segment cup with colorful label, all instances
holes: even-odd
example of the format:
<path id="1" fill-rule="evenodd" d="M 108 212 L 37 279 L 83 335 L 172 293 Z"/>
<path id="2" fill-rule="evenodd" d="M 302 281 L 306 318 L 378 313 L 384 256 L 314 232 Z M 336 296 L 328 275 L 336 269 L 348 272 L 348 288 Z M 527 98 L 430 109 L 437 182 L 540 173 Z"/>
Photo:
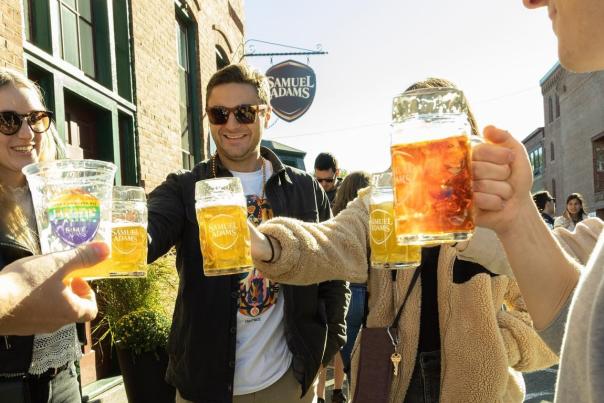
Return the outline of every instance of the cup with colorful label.
<path id="1" fill-rule="evenodd" d="M 34 206 L 41 249 L 43 254 L 72 249 L 82 244 L 93 241 L 102 241 L 111 246 L 111 218 L 112 188 L 117 167 L 109 162 L 93 160 L 64 160 L 47 161 L 28 165 L 21 170 L 26 175 Z"/>

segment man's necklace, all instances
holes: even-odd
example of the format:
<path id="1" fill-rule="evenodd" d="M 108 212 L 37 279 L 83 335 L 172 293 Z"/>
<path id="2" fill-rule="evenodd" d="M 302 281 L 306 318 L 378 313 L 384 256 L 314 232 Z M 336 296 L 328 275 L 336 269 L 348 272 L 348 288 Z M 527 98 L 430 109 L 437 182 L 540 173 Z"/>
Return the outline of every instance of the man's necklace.
<path id="1" fill-rule="evenodd" d="M 266 161 L 264 157 L 260 156 L 262 164 L 261 168 L 262 176 L 262 193 L 258 200 L 258 204 L 259 208 L 257 215 L 258 219 L 263 221 L 269 218 L 267 213 L 263 210 L 270 208 L 266 202 L 265 198 L 266 182 Z M 219 157 L 216 152 L 211 158 L 211 164 L 212 174 L 214 178 L 218 178 L 217 173 L 217 160 Z"/>

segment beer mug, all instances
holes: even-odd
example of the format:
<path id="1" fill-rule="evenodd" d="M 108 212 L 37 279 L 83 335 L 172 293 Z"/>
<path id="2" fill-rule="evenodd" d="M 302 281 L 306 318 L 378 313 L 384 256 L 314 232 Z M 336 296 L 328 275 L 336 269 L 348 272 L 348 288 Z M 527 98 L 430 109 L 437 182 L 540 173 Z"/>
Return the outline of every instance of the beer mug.
<path id="1" fill-rule="evenodd" d="M 395 232 L 394 207 L 392 183 L 392 174 L 389 172 L 372 175 L 372 185 L 370 197 L 369 212 L 370 245 L 371 251 L 371 267 L 378 269 L 403 269 L 414 268 L 420 265 L 421 261 L 421 247 L 408 245 L 398 245 Z"/>
<path id="2" fill-rule="evenodd" d="M 71 273 L 68 278 L 79 277 L 88 280 L 107 278 L 130 278 L 145 277 L 147 273 L 147 225 L 148 217 L 145 192 L 143 188 L 132 186 L 114 186 L 112 193 L 112 211 L 111 238 L 112 252 L 110 257 L 104 261 L 90 268 L 77 270 Z"/>
<path id="3" fill-rule="evenodd" d="M 203 257 L 203 271 L 206 276 L 226 275 L 244 273 L 252 269 L 251 246 L 251 241 L 249 229 L 247 225 L 247 206 L 240 179 L 227 177 L 197 181 L 195 190 L 197 220 L 199 227 L 200 244 Z"/>
<path id="4" fill-rule="evenodd" d="M 470 141 L 471 130 L 467 115 L 467 106 L 463 92 L 453 88 L 432 88 L 410 91 L 395 98 L 393 102 L 393 129 L 391 149 L 394 193 L 395 227 L 399 243 L 420 245 L 463 241 L 469 239 L 474 229 L 472 206 L 471 146 Z"/>

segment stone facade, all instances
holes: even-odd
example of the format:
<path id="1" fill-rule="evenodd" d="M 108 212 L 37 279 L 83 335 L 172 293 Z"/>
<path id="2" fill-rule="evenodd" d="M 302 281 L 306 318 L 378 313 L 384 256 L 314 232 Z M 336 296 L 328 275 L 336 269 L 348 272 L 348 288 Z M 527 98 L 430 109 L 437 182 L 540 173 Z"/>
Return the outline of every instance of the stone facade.
<path id="1" fill-rule="evenodd" d="M 544 189 L 549 190 L 557 199 L 557 215 L 564 211 L 566 197 L 571 193 L 578 192 L 583 195 L 589 211 L 604 217 L 604 186 L 598 185 L 598 177 L 604 185 L 604 142 L 599 149 L 597 139 L 604 136 L 604 72 L 581 74 L 570 73 L 558 64 L 541 80 L 542 91 L 544 102 L 544 129 L 541 142 L 544 152 L 544 167 L 541 177 L 535 177 L 534 191 Z M 529 153 L 538 146 L 533 137 L 529 136 L 524 141 Z M 601 164 L 598 170 L 598 154 Z"/>

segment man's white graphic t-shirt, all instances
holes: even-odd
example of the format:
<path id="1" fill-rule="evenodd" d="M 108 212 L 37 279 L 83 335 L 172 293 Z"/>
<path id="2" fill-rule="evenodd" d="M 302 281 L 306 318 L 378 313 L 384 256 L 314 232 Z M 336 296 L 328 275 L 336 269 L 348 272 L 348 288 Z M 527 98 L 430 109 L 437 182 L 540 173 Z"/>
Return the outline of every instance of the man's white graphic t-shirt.
<path id="1" fill-rule="evenodd" d="M 240 289 L 239 310 L 237 316 L 236 361 L 234 385 L 234 395 L 240 395 L 252 393 L 265 389 L 280 379 L 287 371 L 291 365 L 292 355 L 287 346 L 284 331 L 284 302 L 280 292 L 280 285 L 262 277 L 254 268 L 250 273 L 243 274 L 240 283 Z M 266 200 L 262 199 L 263 193 L 263 178 L 262 169 L 255 172 L 230 172 L 241 180 L 247 202 L 248 219 L 255 225 L 272 216 L 272 212 Z M 272 167 L 269 161 L 265 161 L 265 175 L 267 180 L 272 174 Z"/>

